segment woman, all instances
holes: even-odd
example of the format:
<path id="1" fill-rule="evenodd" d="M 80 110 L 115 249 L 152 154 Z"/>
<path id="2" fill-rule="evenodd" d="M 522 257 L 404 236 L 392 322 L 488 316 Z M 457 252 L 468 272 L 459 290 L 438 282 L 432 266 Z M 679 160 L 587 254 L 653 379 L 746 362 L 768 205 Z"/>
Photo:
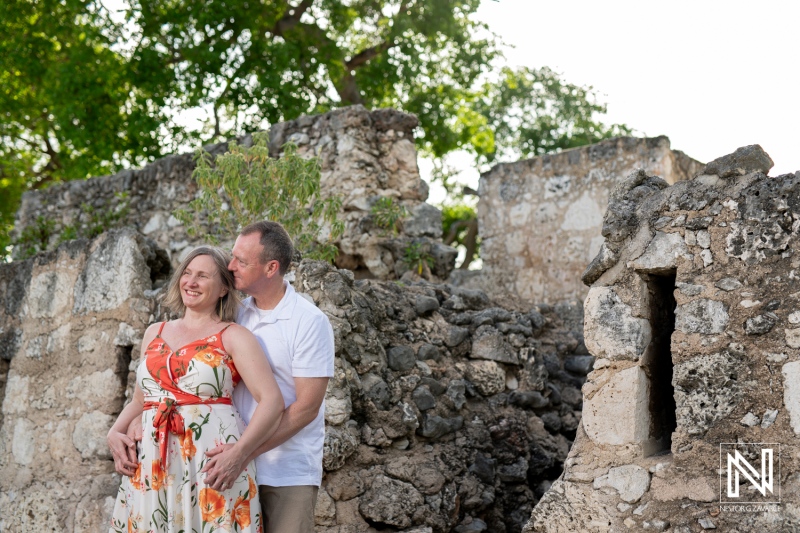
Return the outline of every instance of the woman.
<path id="1" fill-rule="evenodd" d="M 164 304 L 182 318 L 149 326 L 142 341 L 142 360 L 137 370 L 137 383 L 132 401 L 124 408 L 107 436 L 118 472 L 126 475 L 119 489 L 110 532 L 150 531 L 165 532 L 261 532 L 262 523 L 253 463 L 245 464 L 253 451 L 270 437 L 278 426 L 284 406 L 282 396 L 258 341 L 248 330 L 233 323 L 239 303 L 231 273 L 227 269 L 228 257 L 218 248 L 203 246 L 191 251 L 171 279 Z M 221 478 L 207 481 L 201 471 L 206 461 L 205 452 L 221 444 L 235 442 L 237 463 Z M 256 412 L 245 430 L 241 432 L 242 422 L 231 402 L 232 390 L 241 378 L 258 402 Z M 134 443 L 124 434 L 130 422 L 141 415 L 144 430 L 137 464 L 124 458 Z"/>

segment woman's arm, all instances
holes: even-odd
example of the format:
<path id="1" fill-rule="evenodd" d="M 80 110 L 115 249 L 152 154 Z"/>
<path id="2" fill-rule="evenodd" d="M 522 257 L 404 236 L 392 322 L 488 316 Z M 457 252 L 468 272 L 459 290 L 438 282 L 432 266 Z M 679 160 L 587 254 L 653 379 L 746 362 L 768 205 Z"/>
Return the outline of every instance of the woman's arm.
<path id="1" fill-rule="evenodd" d="M 120 475 L 133 476 L 137 467 L 136 446 L 135 441 L 126 435 L 127 428 L 131 421 L 141 417 L 143 410 L 144 396 L 137 383 L 131 402 L 126 405 L 107 435 L 107 441 L 113 456 L 116 470 Z"/>
<path id="2" fill-rule="evenodd" d="M 246 329 L 234 324 L 223 333 L 223 341 L 227 351 L 232 357 L 238 372 L 253 397 L 258 403 L 247 427 L 236 444 L 213 456 L 201 471 L 206 474 L 205 483 L 216 490 L 223 490 L 230 487 L 245 467 L 251 454 L 270 438 L 279 425 L 284 409 L 283 397 L 261 347 L 254 335 Z"/>
<path id="3" fill-rule="evenodd" d="M 137 383 L 131 401 L 122 411 L 107 435 L 107 439 L 115 464 L 115 470 L 122 475 L 133 476 L 137 467 L 136 442 L 126 434 L 129 426 L 133 422 L 140 419 L 143 411 L 144 397 L 143 393 Z M 143 336 L 141 347 L 141 357 L 144 358 L 147 347 L 156 335 L 159 323 L 150 325 Z"/>

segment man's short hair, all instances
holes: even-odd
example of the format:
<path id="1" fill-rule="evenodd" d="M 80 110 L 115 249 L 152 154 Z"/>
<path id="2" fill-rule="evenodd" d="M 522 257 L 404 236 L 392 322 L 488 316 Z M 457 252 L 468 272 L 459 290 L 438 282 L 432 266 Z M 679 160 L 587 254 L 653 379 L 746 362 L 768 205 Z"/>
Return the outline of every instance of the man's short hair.
<path id="1" fill-rule="evenodd" d="M 273 221 L 260 221 L 247 225 L 240 233 L 241 237 L 256 233 L 260 235 L 259 241 L 263 248 L 260 258 L 261 263 L 265 263 L 272 260 L 278 261 L 280 274 L 285 275 L 288 270 L 294 255 L 294 248 L 291 237 L 281 224 Z"/>

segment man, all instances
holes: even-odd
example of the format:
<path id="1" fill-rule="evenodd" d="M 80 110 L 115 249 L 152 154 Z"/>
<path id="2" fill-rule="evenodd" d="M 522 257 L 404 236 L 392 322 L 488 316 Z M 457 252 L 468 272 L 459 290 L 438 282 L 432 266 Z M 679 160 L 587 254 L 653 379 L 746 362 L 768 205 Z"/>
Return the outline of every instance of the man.
<path id="1" fill-rule="evenodd" d="M 235 288 L 247 294 L 236 322 L 252 331 L 262 346 L 282 394 L 286 408 L 276 432 L 245 461 L 228 453 L 232 444 L 222 445 L 207 452 L 209 460 L 203 469 L 206 483 L 217 491 L 231 483 L 251 459 L 255 459 L 265 533 L 311 533 L 314 529 L 314 508 L 321 479 L 324 436 L 324 399 L 329 378 L 333 376 L 334 362 L 334 344 L 333 333 L 329 320 L 318 308 L 297 294 L 284 278 L 294 253 L 291 239 L 283 227 L 276 222 L 262 221 L 245 227 L 236 240 L 229 269 L 235 277 Z M 257 404 L 242 382 L 234 391 L 233 401 L 245 421 L 249 422 Z M 128 432 L 134 439 L 141 440 L 141 424 L 135 420 Z M 135 454 L 131 440 L 129 458 L 123 458 L 127 468 L 135 470 Z"/>
<path id="2" fill-rule="evenodd" d="M 314 508 L 321 479 L 324 436 L 324 399 L 329 378 L 333 376 L 334 362 L 334 343 L 331 325 L 324 313 L 296 293 L 284 278 L 294 253 L 290 236 L 279 223 L 263 221 L 245 227 L 236 240 L 229 269 L 234 275 L 236 288 L 250 296 L 244 300 L 237 322 L 252 331 L 261 343 L 283 395 L 286 408 L 277 431 L 256 451 L 257 480 L 267 533 L 309 533 L 314 531 Z M 231 444 L 207 452 L 210 459 L 204 470 L 207 482 L 213 486 L 219 483 L 218 479 L 236 476 L 240 472 L 232 472 L 225 455 Z M 257 405 L 244 385 L 240 383 L 234 391 L 234 403 L 247 423 Z"/>

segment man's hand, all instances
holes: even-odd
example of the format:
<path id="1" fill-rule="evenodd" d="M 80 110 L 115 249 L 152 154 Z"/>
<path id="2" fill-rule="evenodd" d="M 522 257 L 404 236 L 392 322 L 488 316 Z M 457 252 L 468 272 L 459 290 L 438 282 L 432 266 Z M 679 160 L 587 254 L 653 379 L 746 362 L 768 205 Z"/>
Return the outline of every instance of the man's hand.
<path id="1" fill-rule="evenodd" d="M 246 457 L 241 457 L 233 444 L 224 444 L 207 451 L 206 456 L 210 458 L 201 471 L 205 476 L 205 483 L 212 488 L 219 491 L 231 488 L 234 482 L 239 476 L 246 466 Z"/>
<path id="2" fill-rule="evenodd" d="M 113 457 L 115 465 L 115 469 L 119 474 L 131 477 L 134 475 L 137 468 L 138 461 L 136 453 L 136 444 L 134 440 L 130 438 L 125 434 L 111 430 L 107 436 L 107 441 Z"/>

